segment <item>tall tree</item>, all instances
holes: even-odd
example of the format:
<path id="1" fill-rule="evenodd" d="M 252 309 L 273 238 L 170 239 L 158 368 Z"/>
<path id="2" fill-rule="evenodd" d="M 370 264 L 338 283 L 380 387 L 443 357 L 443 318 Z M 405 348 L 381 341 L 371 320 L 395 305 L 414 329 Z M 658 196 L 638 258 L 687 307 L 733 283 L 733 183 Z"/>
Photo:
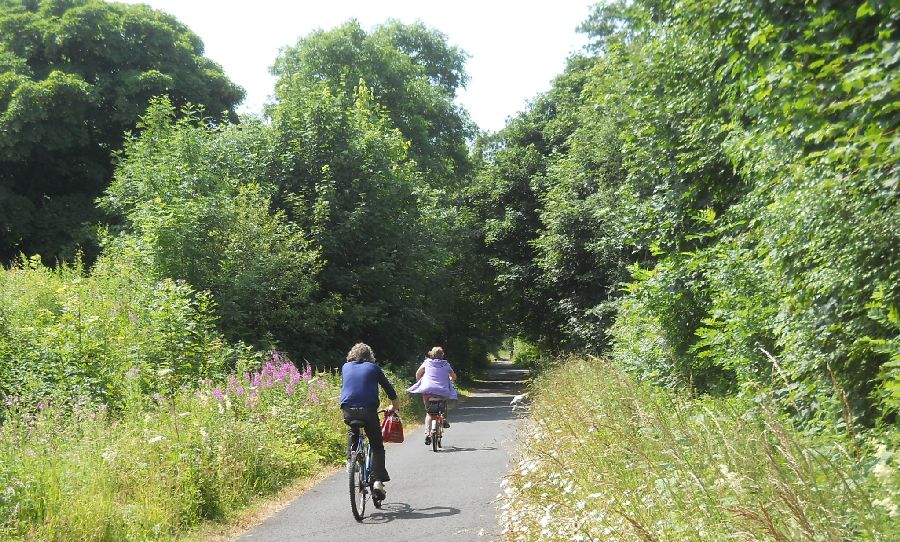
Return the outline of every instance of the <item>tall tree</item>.
<path id="1" fill-rule="evenodd" d="M 194 33 L 171 16 L 142 5 L 124 5 L 95 0 L 0 0 L 0 260 L 7 261 L 20 251 L 42 254 L 47 259 L 70 258 L 78 246 L 92 245 L 93 233 L 86 226 L 97 218 L 93 202 L 111 179 L 113 156 L 154 95 L 168 95 L 177 107 L 191 102 L 218 118 L 223 113 L 234 120 L 234 109 L 243 97 L 243 90 L 230 82 L 218 65 L 203 56 L 203 43 Z"/>
<path id="2" fill-rule="evenodd" d="M 272 69 L 279 78 L 276 96 L 280 96 L 288 86 L 313 86 L 323 80 L 333 92 L 351 93 L 360 80 L 364 80 L 378 103 L 386 110 L 393 124 L 410 143 L 410 154 L 425 174 L 424 179 L 429 186 L 442 187 L 451 184 L 458 185 L 470 170 L 466 140 L 474 134 L 474 127 L 465 111 L 453 101 L 459 88 L 464 87 L 467 79 L 464 69 L 466 54 L 457 47 L 449 45 L 444 35 L 419 23 L 408 25 L 395 21 L 389 21 L 367 33 L 354 19 L 336 29 L 314 32 L 283 51 Z"/>
<path id="3" fill-rule="evenodd" d="M 443 343 L 461 366 L 477 365 L 495 340 L 496 330 L 488 314 L 490 281 L 482 280 L 483 260 L 474 257 L 479 228 L 463 202 L 463 189 L 473 173 L 466 140 L 475 133 L 466 111 L 453 102 L 458 89 L 465 85 L 464 52 L 447 43 L 446 36 L 419 23 L 408 26 L 392 20 L 367 32 L 354 20 L 335 29 L 314 32 L 281 54 L 272 70 L 280 77 L 276 87 L 276 102 L 269 110 L 289 161 L 284 171 L 271 177 L 279 180 L 293 218 L 318 234 L 326 266 L 322 274 L 324 288 L 345 302 L 337 341 L 347 342 L 347 334 L 383 343 L 386 357 L 395 361 L 410 361 L 424 354 L 428 344 Z"/>

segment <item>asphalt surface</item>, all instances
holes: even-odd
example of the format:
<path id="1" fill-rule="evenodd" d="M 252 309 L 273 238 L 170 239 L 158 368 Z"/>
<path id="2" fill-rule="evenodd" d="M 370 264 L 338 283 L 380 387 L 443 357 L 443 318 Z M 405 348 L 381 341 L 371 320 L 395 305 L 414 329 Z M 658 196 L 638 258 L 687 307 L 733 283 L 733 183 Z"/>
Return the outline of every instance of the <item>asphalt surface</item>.
<path id="1" fill-rule="evenodd" d="M 518 413 L 509 405 L 512 397 L 521 392 L 526 373 L 500 361 L 492 366 L 486 381 L 479 382 L 471 395 L 452 406 L 448 416 L 451 427 L 445 430 L 442 449 L 436 453 L 424 443 L 424 429 L 406 430 L 403 444 L 387 444 L 386 463 L 392 480 L 386 484 L 387 496 L 380 511 L 367 501 L 364 521 L 358 523 L 351 514 L 347 471 L 342 470 L 317 485 L 272 516 L 240 537 L 239 542 L 329 541 L 365 540 L 398 542 L 423 540 L 436 541 L 499 541 L 495 501 L 500 490 L 500 480 L 507 471 L 513 449 Z"/>

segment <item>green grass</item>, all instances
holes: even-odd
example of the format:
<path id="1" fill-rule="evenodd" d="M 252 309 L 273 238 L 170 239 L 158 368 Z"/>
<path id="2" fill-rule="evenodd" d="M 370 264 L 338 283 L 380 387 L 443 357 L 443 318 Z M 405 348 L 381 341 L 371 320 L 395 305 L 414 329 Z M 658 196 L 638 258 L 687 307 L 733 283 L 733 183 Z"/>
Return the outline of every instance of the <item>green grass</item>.
<path id="1" fill-rule="evenodd" d="M 97 404 L 63 408 L 52 405 L 29 411 L 14 409 L 7 411 L 7 419 L 0 429 L 0 539 L 7 541 L 135 541 L 176 539 L 207 521 L 227 522 L 243 507 L 260 496 L 271 495 L 298 479 L 344 461 L 345 429 L 337 403 L 340 387 L 339 376 L 329 373 L 296 375 L 294 384 L 284 371 L 281 377 L 252 383 L 253 374 L 217 384 L 207 383 L 198 390 L 183 390 L 171 397 L 131 396 L 123 411 L 112 413 Z M 417 411 L 405 394 L 401 394 L 401 408 L 410 414 Z"/>
<path id="2" fill-rule="evenodd" d="M 507 541 L 565 541 L 580 540 L 703 541 L 736 540 L 795 541 L 891 540 L 900 530 L 900 478 L 892 443 L 872 441 L 862 443 L 861 452 L 851 453 L 838 437 L 801 435 L 779 420 L 763 401 L 696 399 L 681 398 L 670 392 L 637 383 L 614 366 L 600 359 L 573 360 L 543 375 L 533 386 L 536 395 L 529 420 L 522 431 L 517 459 L 505 481 L 501 499 L 501 522 Z M 897 434 L 888 435 L 896 445 Z"/>

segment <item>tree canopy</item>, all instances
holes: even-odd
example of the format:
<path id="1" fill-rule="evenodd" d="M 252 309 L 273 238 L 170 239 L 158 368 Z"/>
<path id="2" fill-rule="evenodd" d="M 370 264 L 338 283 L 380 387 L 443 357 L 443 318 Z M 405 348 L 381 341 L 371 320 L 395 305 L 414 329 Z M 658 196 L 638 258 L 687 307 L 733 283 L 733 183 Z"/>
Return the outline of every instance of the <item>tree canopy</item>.
<path id="1" fill-rule="evenodd" d="M 594 41 L 581 64 L 576 64 L 505 129 L 484 142 L 475 209 L 485 225 L 486 255 L 498 263 L 496 285 L 510 290 L 507 323 L 527 340 L 566 350 L 606 350 L 640 376 L 668 386 L 683 386 L 700 393 L 746 393 L 769 386 L 798 419 L 846 426 L 890 424 L 900 406 L 898 361 L 898 271 L 898 142 L 896 24 L 900 12 L 889 2 L 861 2 L 853 10 L 818 1 L 800 5 L 748 3 L 736 0 L 644 1 L 599 4 L 583 27 Z"/>
<path id="2" fill-rule="evenodd" d="M 234 107 L 243 99 L 243 90 L 230 81 L 219 66 L 204 56 L 203 43 L 194 33 L 171 16 L 142 5 L 126 5 L 93 0 L 1 0 L 0 5 L 0 260 L 8 261 L 21 251 L 30 254 L 41 253 L 49 262 L 59 258 L 71 259 L 78 247 L 93 249 L 93 223 L 99 220 L 93 202 L 111 179 L 114 153 L 121 148 L 126 132 L 132 130 L 153 96 L 167 95 L 178 108 L 188 103 L 205 108 L 215 119 L 223 115 L 235 121 Z"/>

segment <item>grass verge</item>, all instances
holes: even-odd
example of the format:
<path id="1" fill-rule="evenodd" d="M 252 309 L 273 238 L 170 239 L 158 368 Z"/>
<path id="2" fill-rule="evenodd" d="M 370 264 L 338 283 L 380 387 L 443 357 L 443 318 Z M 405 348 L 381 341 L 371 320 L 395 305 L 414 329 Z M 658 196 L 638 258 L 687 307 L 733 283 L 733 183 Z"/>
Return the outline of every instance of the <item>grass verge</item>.
<path id="1" fill-rule="evenodd" d="M 891 540 L 900 530 L 900 479 L 894 447 L 898 435 L 886 435 L 892 442 L 869 440 L 861 453 L 851 453 L 837 436 L 800 434 L 777 417 L 764 401 L 683 398 L 668 391 L 637 383 L 608 361 L 574 359 L 542 376 L 533 386 L 536 394 L 529 419 L 522 431 L 518 458 L 504 482 L 500 500 L 500 522 L 507 541 L 714 541 L 723 540 L 796 541 Z"/>
<path id="2" fill-rule="evenodd" d="M 262 497 L 271 497 L 305 479 L 344 462 L 345 429 L 337 403 L 340 389 L 339 375 L 298 371 L 290 363 L 273 360 L 256 372 L 233 375 L 221 383 L 207 382 L 195 390 L 183 389 L 169 396 L 146 397 L 136 393 L 127 399 L 123 411 L 112 413 L 101 405 L 80 405 L 72 409 L 43 404 L 29 410 L 10 408 L 0 431 L 0 539 L 7 541 L 69 541 L 178 540 L 229 529 L 220 526 L 249 521 L 246 506 L 267 507 Z M 401 393 L 402 408 L 411 413 L 416 409 Z"/>

